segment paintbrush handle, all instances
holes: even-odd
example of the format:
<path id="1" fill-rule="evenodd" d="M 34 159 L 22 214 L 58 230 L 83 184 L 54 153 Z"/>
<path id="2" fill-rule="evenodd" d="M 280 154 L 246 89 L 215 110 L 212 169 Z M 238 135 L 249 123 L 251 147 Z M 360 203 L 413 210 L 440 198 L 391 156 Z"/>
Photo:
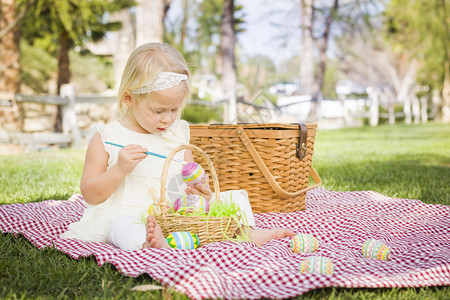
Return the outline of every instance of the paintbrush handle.
<path id="1" fill-rule="evenodd" d="M 144 152 L 147 154 L 152 156 L 159 157 L 165 159 L 168 157 L 164 155 L 152 152 Z M 114 146 L 123 148 L 125 146 L 118 144 L 106 141 L 104 142 L 107 144 L 112 145 Z M 171 159 L 182 164 L 186 164 L 188 163 L 184 161 L 176 158 Z"/>

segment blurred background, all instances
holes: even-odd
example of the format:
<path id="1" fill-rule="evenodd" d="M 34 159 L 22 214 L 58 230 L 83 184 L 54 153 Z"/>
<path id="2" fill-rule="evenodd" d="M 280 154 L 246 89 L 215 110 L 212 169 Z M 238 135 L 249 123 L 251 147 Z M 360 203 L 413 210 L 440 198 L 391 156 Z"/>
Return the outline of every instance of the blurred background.
<path id="1" fill-rule="evenodd" d="M 191 123 L 280 122 L 315 122 L 322 129 L 369 125 L 374 126 L 384 123 L 424 123 L 430 120 L 450 122 L 450 0 L 444 0 L 214 0 L 108 0 L 0 0 L 0 144 L 25 144 L 43 142 L 49 145 L 67 145 L 77 147 L 92 125 L 109 122 L 115 118 L 116 93 L 126 60 L 133 49 L 146 42 L 165 42 L 174 46 L 184 55 L 191 69 L 193 81 L 192 99 L 182 116 Z"/>

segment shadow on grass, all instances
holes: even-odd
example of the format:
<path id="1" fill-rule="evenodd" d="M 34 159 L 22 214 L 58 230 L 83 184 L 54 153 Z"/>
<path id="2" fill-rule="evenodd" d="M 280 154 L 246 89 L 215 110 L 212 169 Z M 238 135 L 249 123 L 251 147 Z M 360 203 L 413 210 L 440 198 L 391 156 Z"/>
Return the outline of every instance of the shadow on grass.
<path id="1" fill-rule="evenodd" d="M 317 163 L 317 169 L 323 181 L 323 186 L 328 190 L 341 190 L 349 191 L 372 190 L 388 196 L 393 197 L 412 199 L 418 199 L 426 203 L 450 205 L 450 186 L 449 182 L 450 174 L 450 165 L 437 165 L 436 162 L 448 162 L 449 158 L 438 155 L 399 155 L 380 161 L 376 161 L 368 159 L 361 162 L 350 162 L 329 164 L 327 165 Z"/>

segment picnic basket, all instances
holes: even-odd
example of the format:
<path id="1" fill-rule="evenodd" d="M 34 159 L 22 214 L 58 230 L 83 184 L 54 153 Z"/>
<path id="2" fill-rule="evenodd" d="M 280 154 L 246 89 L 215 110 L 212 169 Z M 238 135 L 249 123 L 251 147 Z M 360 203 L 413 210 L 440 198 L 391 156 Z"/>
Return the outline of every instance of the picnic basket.
<path id="1" fill-rule="evenodd" d="M 252 210 L 256 213 L 301 211 L 305 209 L 305 202 L 306 192 L 320 185 L 322 180 L 312 166 L 312 158 L 317 124 L 292 124 L 264 123 L 266 124 L 190 125 L 191 143 L 203 149 L 214 163 L 222 191 L 241 189 L 245 189 L 249 195 Z M 310 175 L 315 184 L 309 187 L 309 179 Z M 194 160 L 198 159 L 194 155 Z"/>
<path id="2" fill-rule="evenodd" d="M 236 217 L 229 216 L 223 217 L 216 217 L 192 215 L 181 215 L 168 212 L 167 206 L 168 202 L 166 195 L 167 185 L 166 185 L 169 166 L 176 153 L 184 149 L 188 149 L 197 155 L 200 155 L 202 159 L 206 162 L 209 169 L 215 194 L 215 202 L 220 202 L 220 189 L 216 171 L 212 162 L 206 153 L 197 146 L 189 145 L 181 145 L 172 150 L 169 154 L 163 166 L 161 181 L 161 192 L 160 197 L 155 204 L 157 208 L 155 213 L 155 217 L 165 236 L 176 231 L 187 231 L 198 236 L 202 245 L 233 238 L 238 225 Z"/>

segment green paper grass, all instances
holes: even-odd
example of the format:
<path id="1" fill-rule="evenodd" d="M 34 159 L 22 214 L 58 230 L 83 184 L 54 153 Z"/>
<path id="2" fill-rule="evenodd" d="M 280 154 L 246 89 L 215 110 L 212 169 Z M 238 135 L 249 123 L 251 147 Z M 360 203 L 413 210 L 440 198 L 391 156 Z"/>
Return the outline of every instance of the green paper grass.
<path id="1" fill-rule="evenodd" d="M 237 223 L 238 227 L 239 235 L 236 235 L 236 237 L 228 237 L 223 231 L 224 239 L 236 242 L 250 241 L 249 236 L 249 230 L 248 221 L 245 214 L 242 213 L 239 205 L 232 201 L 233 193 L 231 193 L 229 199 L 223 198 L 218 202 L 213 202 L 209 207 L 208 213 L 201 211 L 196 211 L 189 213 L 170 212 L 169 215 L 198 216 L 205 216 L 205 222 L 208 222 L 209 218 L 224 217 L 230 217 Z M 153 204 L 148 209 L 149 215 L 155 215 L 160 213 L 160 209 L 157 205 Z M 142 218 L 146 220 L 146 216 L 142 215 Z M 189 207 L 185 208 L 188 209 Z"/>

